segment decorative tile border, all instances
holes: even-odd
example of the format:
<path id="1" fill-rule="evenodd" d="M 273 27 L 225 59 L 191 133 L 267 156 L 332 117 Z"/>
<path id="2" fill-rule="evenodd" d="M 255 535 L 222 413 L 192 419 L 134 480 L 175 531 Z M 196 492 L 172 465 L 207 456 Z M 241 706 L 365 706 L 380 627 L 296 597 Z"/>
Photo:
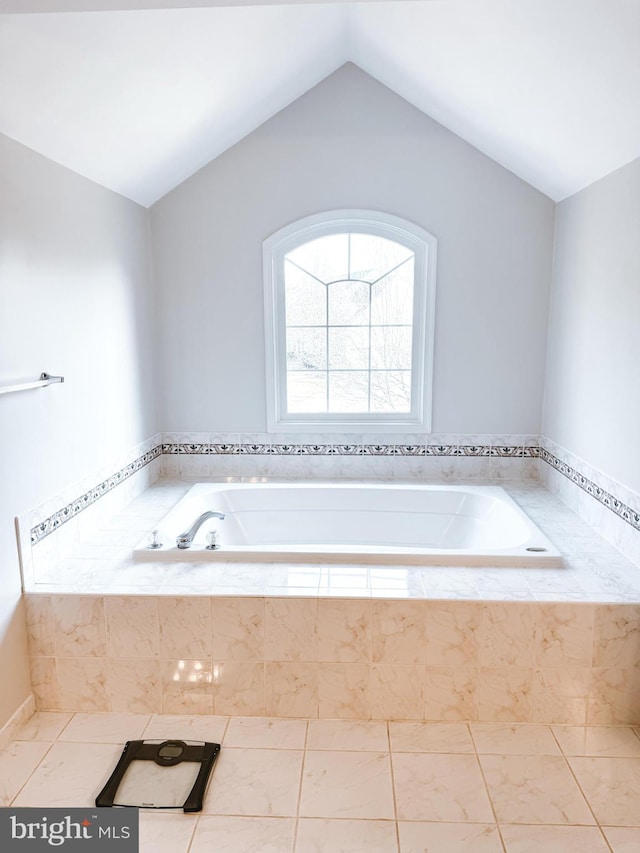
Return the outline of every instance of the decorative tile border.
<path id="1" fill-rule="evenodd" d="M 597 501 L 635 529 L 640 532 L 640 513 L 629 506 L 593 481 L 582 474 L 572 466 L 562 461 L 555 455 L 545 448 L 539 448 L 539 458 L 548 464 Z"/>
<path id="2" fill-rule="evenodd" d="M 30 540 L 32 545 L 37 544 L 94 503 L 161 455 L 162 450 L 160 444 L 134 460 L 100 483 L 96 486 L 39 523 L 30 530 Z"/>
<path id="3" fill-rule="evenodd" d="M 503 446 L 491 445 L 462 445 L 454 444 L 442 445 L 364 444 L 345 445 L 341 444 L 246 444 L 242 443 L 222 444 L 197 444 L 167 443 L 162 445 L 162 453 L 170 455 L 278 455 L 282 456 L 303 455 L 326 456 L 334 455 L 347 456 L 395 456 L 454 457 L 469 456 L 474 457 L 539 458 L 539 446 L 507 445 Z"/>

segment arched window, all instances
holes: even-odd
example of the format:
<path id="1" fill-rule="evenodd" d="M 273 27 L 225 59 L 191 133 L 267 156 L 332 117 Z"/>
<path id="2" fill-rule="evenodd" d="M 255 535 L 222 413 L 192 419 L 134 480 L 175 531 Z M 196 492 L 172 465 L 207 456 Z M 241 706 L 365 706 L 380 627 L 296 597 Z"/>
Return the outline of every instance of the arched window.
<path id="1" fill-rule="evenodd" d="M 334 211 L 298 221 L 269 237 L 264 244 L 267 388 L 270 430 L 374 428 L 384 426 L 430 429 L 435 287 L 435 238 L 417 226 L 393 216 L 367 211 Z"/>

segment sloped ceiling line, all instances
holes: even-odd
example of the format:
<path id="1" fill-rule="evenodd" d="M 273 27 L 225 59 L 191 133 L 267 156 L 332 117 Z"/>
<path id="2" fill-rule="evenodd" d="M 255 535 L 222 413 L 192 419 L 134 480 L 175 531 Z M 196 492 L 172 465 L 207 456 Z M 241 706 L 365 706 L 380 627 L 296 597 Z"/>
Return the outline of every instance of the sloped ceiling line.
<path id="1" fill-rule="evenodd" d="M 269 0 L 260 4 L 138 11 L 0 15 L 0 132 L 91 179 L 147 207 L 349 60 L 417 107 L 554 200 L 560 200 L 640 156 L 640 1 L 623 0 L 396 0 L 377 2 L 273 3 Z M 76 0 L 76 5 L 106 5 L 98 0 Z M 47 0 L 28 0 L 27 7 L 36 7 Z M 1 13 L 11 1 L 0 0 Z"/>

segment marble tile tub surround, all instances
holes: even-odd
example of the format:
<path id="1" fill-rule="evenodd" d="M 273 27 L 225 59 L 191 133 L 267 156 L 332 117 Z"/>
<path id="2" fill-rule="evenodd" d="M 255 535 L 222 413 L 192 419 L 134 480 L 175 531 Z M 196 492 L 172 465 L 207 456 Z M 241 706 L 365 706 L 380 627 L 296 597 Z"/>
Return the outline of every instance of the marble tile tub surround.
<path id="1" fill-rule="evenodd" d="M 537 478 L 537 465 L 530 463 L 528 468 L 521 466 L 520 461 L 538 459 L 537 436 L 461 436 L 455 435 L 405 436 L 409 443 L 398 444 L 395 438 L 376 436 L 375 441 L 364 436 L 334 436 L 332 443 L 296 440 L 273 443 L 269 435 L 182 433 L 159 434 L 124 454 L 128 461 L 122 467 L 112 464 L 99 473 L 91 475 L 18 518 L 25 544 L 37 544 L 55 532 L 161 456 L 166 456 L 160 467 L 162 474 L 172 476 L 293 476 L 308 477 L 321 473 L 313 463 L 314 458 L 334 460 L 324 473 L 336 476 L 392 476 L 390 457 L 395 459 L 395 473 L 407 476 L 421 476 L 425 470 L 414 464 L 413 470 L 407 465 L 400 471 L 401 459 L 410 462 L 426 457 L 460 461 L 458 466 L 447 463 L 434 465 L 432 473 L 443 477 L 460 477 Z M 336 463 L 336 457 L 348 458 L 347 468 L 340 470 Z M 464 461 L 484 460 L 481 464 L 469 465 Z M 264 457 L 271 462 L 257 461 L 255 457 Z M 246 464 L 241 463 L 247 456 L 252 460 Z M 294 465 L 285 464 L 291 457 Z M 359 458 L 364 464 L 356 465 Z"/>
<path id="2" fill-rule="evenodd" d="M 633 727 L 538 725 L 511 723 L 433 723 L 299 719 L 282 720 L 265 717 L 37 712 L 17 734 L 15 740 L 0 755 L 0 806 L 88 807 L 110 772 L 126 739 L 172 737 L 220 742 L 222 747 L 200 814 L 190 815 L 140 810 L 140 853 L 255 853 L 362 853 L 415 853 L 426 850 L 453 853 L 536 853 L 543 849 L 568 853 L 629 853 L 640 848 L 640 737 Z"/>
<path id="3" fill-rule="evenodd" d="M 569 508 L 537 483 L 505 481 L 501 484 L 563 554 L 563 568 L 554 569 L 482 568 L 476 567 L 340 566 L 281 564 L 139 563 L 132 559 L 133 548 L 154 528 L 193 484 L 188 479 L 161 479 L 81 541 L 65 539 L 65 527 L 32 548 L 32 571 L 25 586 L 26 592 L 206 595 L 310 595 L 437 599 L 622 602 L 640 602 L 640 570 L 600 537 Z M 57 551 L 51 543 L 65 545 Z M 476 484 L 496 483 L 477 479 Z"/>
<path id="4" fill-rule="evenodd" d="M 90 535 L 108 519 L 123 508 L 155 482 L 160 477 L 161 434 L 157 434 L 106 463 L 99 471 L 95 471 L 33 509 L 16 517 L 16 532 L 23 587 L 28 588 L 34 583 L 34 547 L 38 545 L 39 561 L 55 562 L 59 556 L 69 553 L 78 542 Z"/>
<path id="5" fill-rule="evenodd" d="M 640 572 L 538 483 L 505 484 L 509 492 L 563 551 L 566 565 L 560 569 L 506 569 L 190 563 L 170 565 L 132 562 L 125 538 L 137 541 L 190 486 L 189 482 L 160 480 L 74 552 L 46 569 L 26 598 L 33 690 L 40 708 L 181 713 L 227 713 L 375 718 L 565 722 L 636 722 L 640 701 L 638 689 Z"/>
<path id="6" fill-rule="evenodd" d="M 472 480 L 540 480 L 626 556 L 640 565 L 640 496 L 595 469 L 544 437 L 533 435 L 472 435 L 440 434 L 399 436 L 334 435 L 328 443 L 326 435 L 304 436 L 297 434 L 275 438 L 269 434 L 164 433 L 162 441 L 162 474 L 171 477 L 221 476 L 387 478 L 427 479 L 431 481 Z"/>
<path id="7" fill-rule="evenodd" d="M 640 604 L 612 604 L 494 601 L 470 601 L 284 596 L 187 596 L 55 595 L 29 594 L 26 600 L 33 692 L 40 710 L 208 714 L 365 720 L 418 720 L 551 723 L 578 725 L 640 724 Z"/>
<path id="8" fill-rule="evenodd" d="M 23 571 L 31 580 L 31 548 L 71 523 L 58 538 L 61 545 L 49 540 L 46 547 L 53 552 L 64 551 L 69 540 L 76 541 L 78 533 L 94 527 L 98 518 L 103 518 L 160 475 L 207 478 L 233 476 L 323 478 L 402 478 L 435 481 L 490 479 L 541 480 L 627 556 L 640 565 L 640 497 L 544 438 L 533 435 L 456 435 L 450 434 L 404 435 L 400 444 L 397 436 L 333 435 L 329 443 L 326 436 L 278 436 L 277 443 L 271 434 L 166 433 L 155 436 L 121 457 L 122 467 L 106 466 L 104 480 L 95 474 L 16 520 Z M 79 514 L 92 510 L 79 521 Z M 128 490 L 116 487 L 127 483 Z"/>
<path id="9" fill-rule="evenodd" d="M 29 540 L 35 544 L 57 531 L 61 526 L 68 523 L 112 492 L 159 457 L 162 452 L 161 434 L 157 435 L 136 446 L 111 463 L 104 466 L 100 472 L 94 472 L 86 477 L 81 482 L 72 484 L 63 492 L 49 499 L 34 509 L 18 518 L 21 527 L 29 531 Z M 131 495 L 120 490 L 121 500 L 112 502 L 123 507 L 131 499 Z M 107 511 L 113 513 L 113 504 Z"/>
<path id="10" fill-rule="evenodd" d="M 583 519 L 631 560 L 640 565 L 640 495 L 595 468 L 546 437 L 541 436 L 539 453 L 541 461 L 540 470 L 540 481 Z"/>
<path id="11" fill-rule="evenodd" d="M 237 476 L 320 478 L 397 478 L 442 480 L 461 479 L 538 479 L 538 436 L 526 435 L 403 435 L 403 444 L 397 444 L 397 436 L 333 435 L 329 444 L 324 436 L 306 436 L 302 444 L 300 436 L 282 436 L 276 444 L 268 434 L 159 433 L 52 498 L 15 519 L 24 589 L 30 588 L 34 581 L 34 548 L 38 554 L 39 562 L 54 562 L 59 555 L 65 555 L 102 522 L 161 476 L 203 478 Z"/>

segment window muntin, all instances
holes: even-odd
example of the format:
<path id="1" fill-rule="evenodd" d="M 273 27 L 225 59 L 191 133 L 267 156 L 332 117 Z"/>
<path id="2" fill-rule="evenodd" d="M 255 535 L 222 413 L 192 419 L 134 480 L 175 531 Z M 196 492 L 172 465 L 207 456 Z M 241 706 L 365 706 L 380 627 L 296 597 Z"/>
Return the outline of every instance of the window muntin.
<path id="1" fill-rule="evenodd" d="M 414 252 L 403 245 L 377 235 L 349 231 L 316 238 L 284 254 L 284 293 L 286 328 L 286 380 L 288 413 L 409 413 L 411 409 L 411 355 L 413 323 Z"/>
<path id="2" fill-rule="evenodd" d="M 267 391 L 270 403 L 269 428 L 355 426 L 370 428 L 378 424 L 429 427 L 435 272 L 435 239 L 421 229 L 395 217 L 365 212 L 334 212 L 293 224 L 264 242 L 267 348 Z"/>

